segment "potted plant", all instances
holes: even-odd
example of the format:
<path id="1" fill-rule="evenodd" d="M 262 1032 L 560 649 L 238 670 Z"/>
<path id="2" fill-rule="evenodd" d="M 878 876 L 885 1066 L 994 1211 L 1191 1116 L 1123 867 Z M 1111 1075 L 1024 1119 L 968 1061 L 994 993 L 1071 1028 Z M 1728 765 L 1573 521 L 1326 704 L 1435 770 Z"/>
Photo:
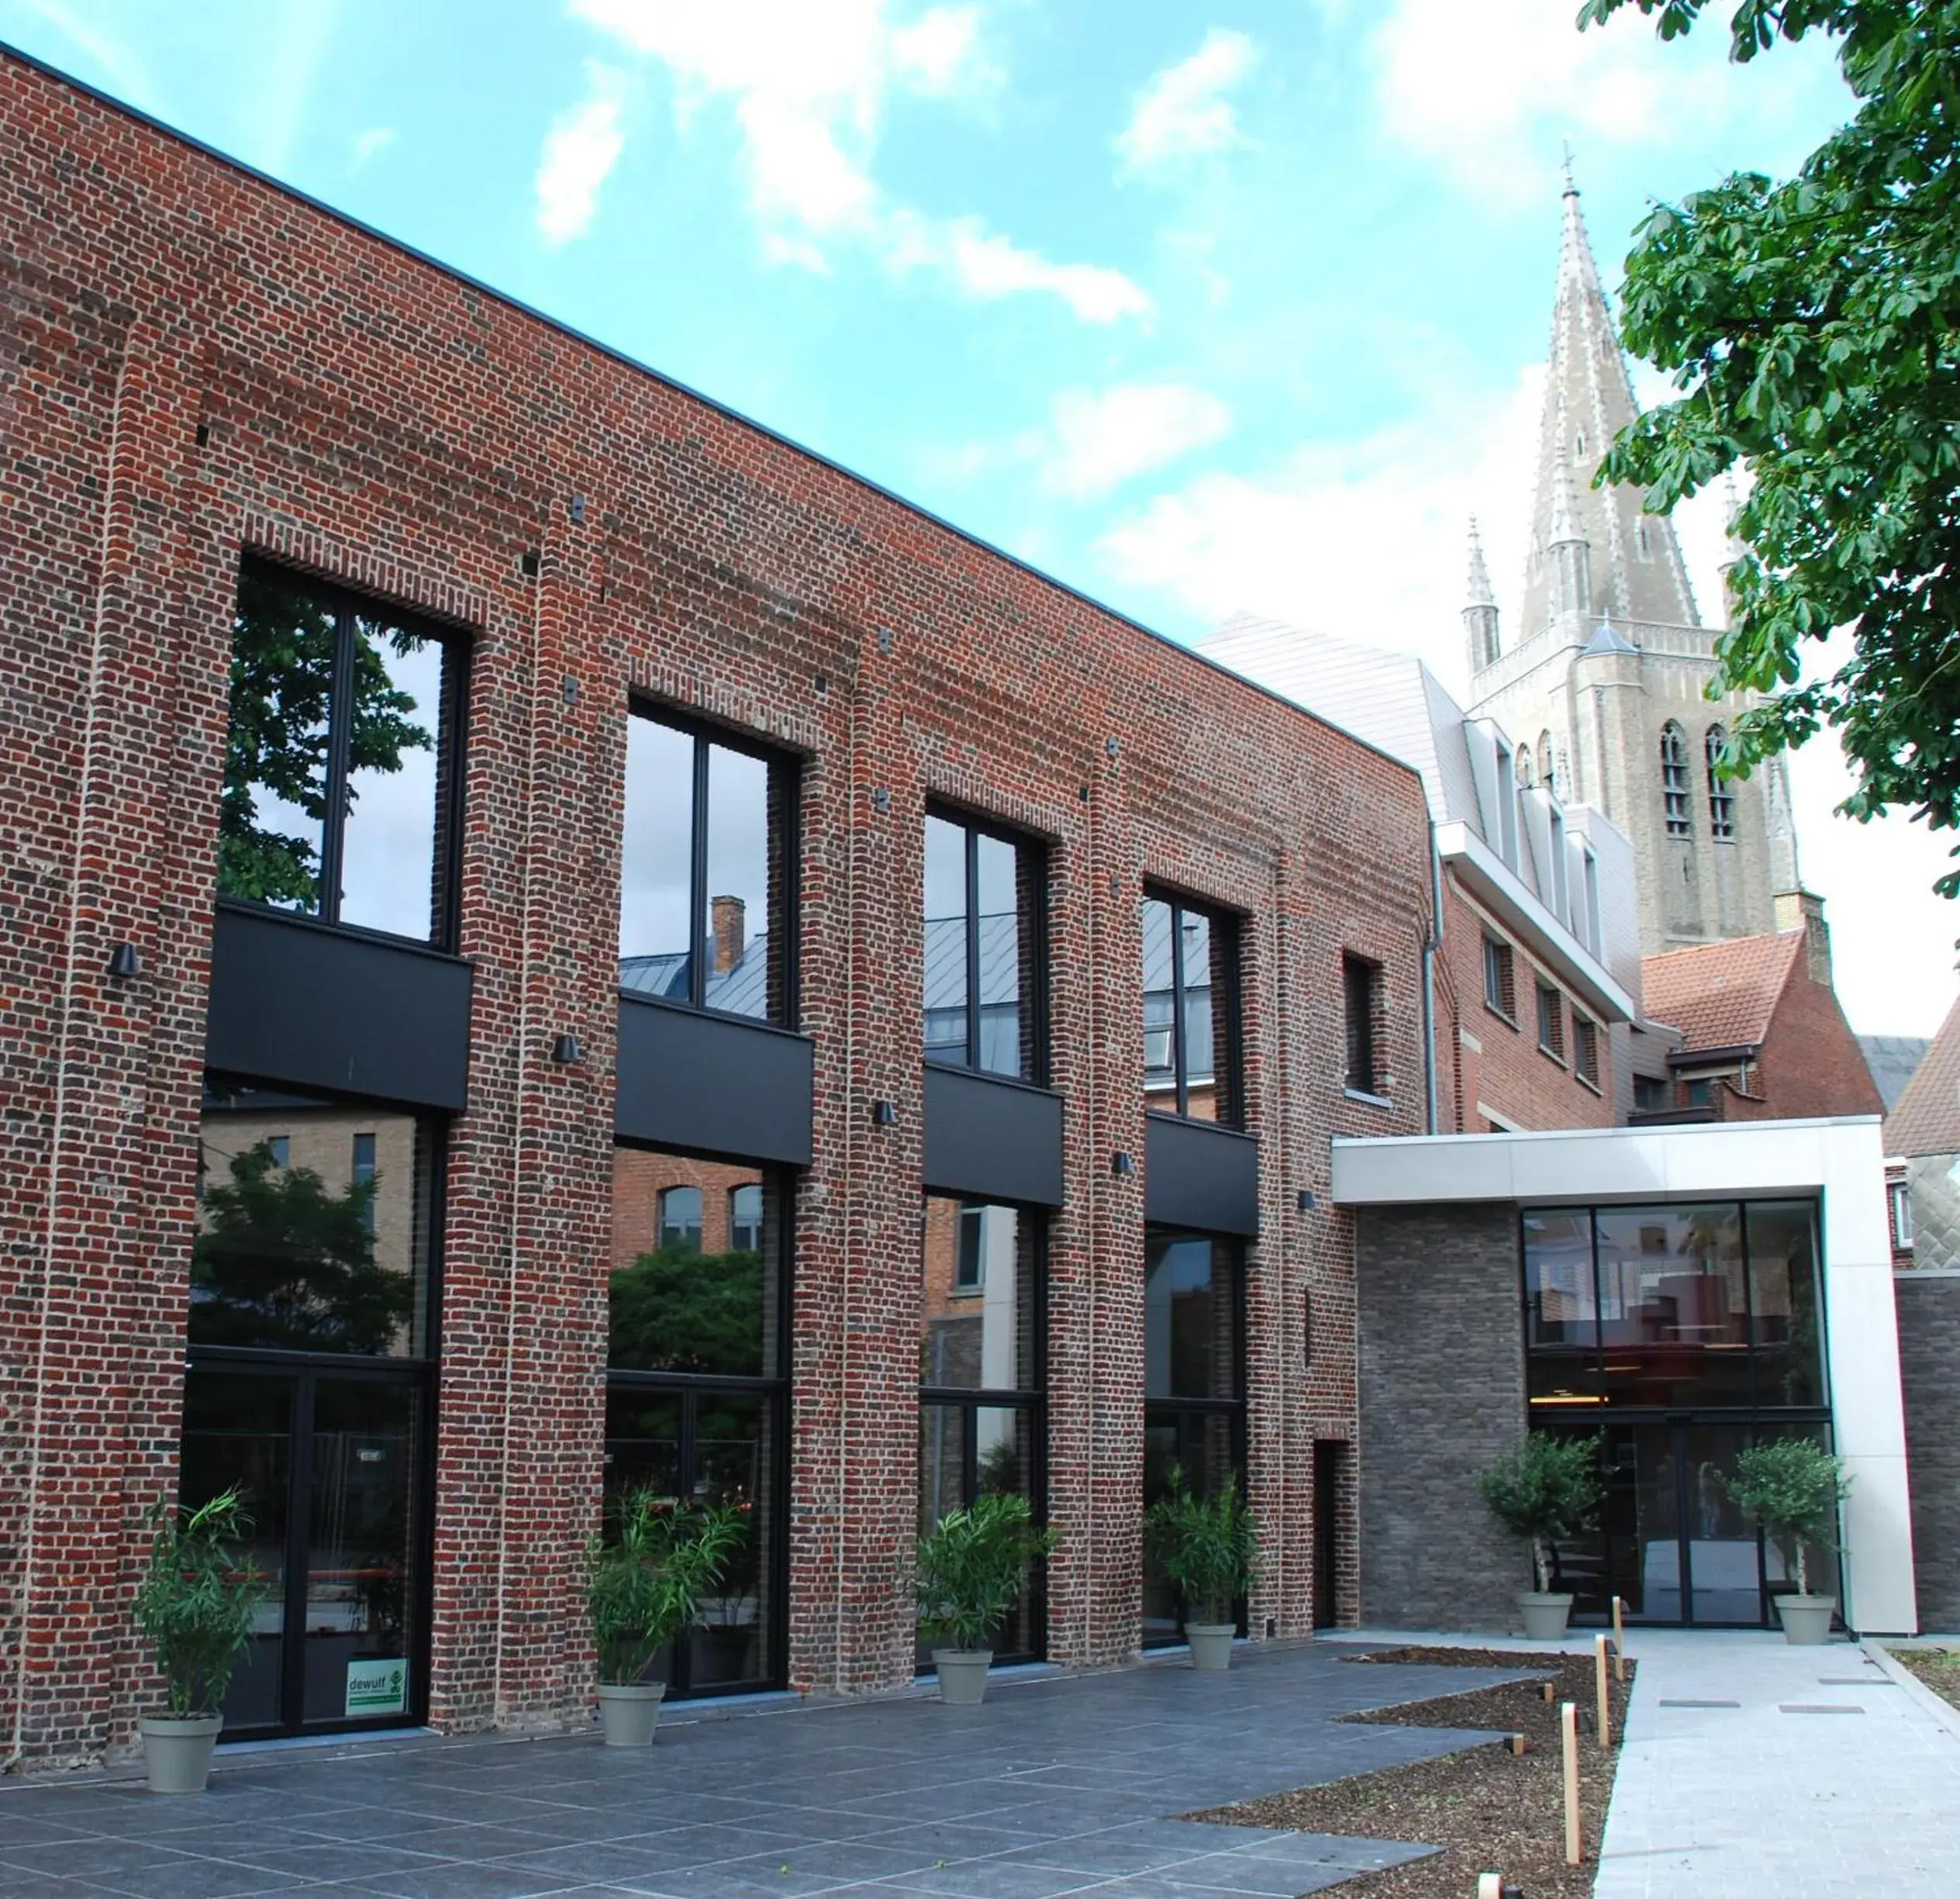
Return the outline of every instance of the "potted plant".
<path id="1" fill-rule="evenodd" d="M 661 1649 L 701 1621 L 704 1600 L 719 1585 L 729 1559 L 746 1532 L 746 1519 L 736 1507 L 713 1504 L 686 1506 L 650 1484 L 623 1493 L 616 1505 L 614 1535 L 594 1536 L 587 1554 L 586 1598 L 598 1659 L 598 1694 L 605 1745 L 637 1748 L 651 1744 L 666 1684 L 644 1680 Z"/>
<path id="2" fill-rule="evenodd" d="M 1567 1435 L 1529 1431 L 1478 1479 L 1478 1489 L 1489 1509 L 1506 1530 L 1528 1542 L 1533 1555 L 1534 1590 L 1520 1593 L 1518 1600 L 1526 1636 L 1534 1640 L 1558 1640 L 1565 1636 L 1573 1597 L 1569 1592 L 1556 1591 L 1558 1542 L 1589 1531 L 1596 1524 L 1603 1490 L 1599 1468 L 1601 1444 L 1598 1435 Z"/>
<path id="3" fill-rule="evenodd" d="M 222 1706 L 239 1654 L 254 1638 L 255 1610 L 264 1591 L 260 1574 L 234 1552 L 251 1521 L 236 1488 L 226 1490 L 187 1514 L 174 1504 L 160 1504 L 150 1515 L 154 1528 L 148 1564 L 133 1600 L 133 1619 L 153 1649 L 166 1687 L 166 1713 L 140 1718 L 150 1790 L 158 1794 L 197 1794 L 205 1787 L 216 1738 L 223 1726 Z"/>
<path id="4" fill-rule="evenodd" d="M 1030 1563 L 1051 1553 L 1058 1540 L 1055 1531 L 1036 1529 L 1028 1500 L 1017 1493 L 983 1493 L 971 1507 L 947 1512 L 918 1542 L 914 1582 L 922 1631 L 933 1647 L 942 1701 L 958 1705 L 978 1705 L 984 1698 L 995 1633 L 1026 1586 Z"/>
<path id="5" fill-rule="evenodd" d="M 1741 1452 L 1725 1487 L 1742 1516 L 1778 1547 L 1796 1574 L 1796 1592 L 1773 1597 L 1788 1643 L 1816 1645 L 1826 1641 L 1837 1604 L 1835 1597 L 1810 1593 L 1809 1552 L 1813 1548 L 1837 1550 L 1839 1507 L 1850 1489 L 1840 1460 L 1810 1438 L 1791 1438 L 1760 1444 Z"/>
<path id="6" fill-rule="evenodd" d="M 1143 1524 L 1146 1542 L 1163 1574 L 1182 1597 L 1185 1611 L 1185 1630 L 1194 1668 L 1207 1670 L 1228 1669 L 1236 1631 L 1236 1607 L 1256 1581 L 1260 1569 L 1257 1524 L 1234 1475 L 1213 1495 L 1200 1498 L 1192 1493 L 1182 1469 L 1173 1464 L 1167 1473 L 1169 1492 L 1147 1511 Z"/>

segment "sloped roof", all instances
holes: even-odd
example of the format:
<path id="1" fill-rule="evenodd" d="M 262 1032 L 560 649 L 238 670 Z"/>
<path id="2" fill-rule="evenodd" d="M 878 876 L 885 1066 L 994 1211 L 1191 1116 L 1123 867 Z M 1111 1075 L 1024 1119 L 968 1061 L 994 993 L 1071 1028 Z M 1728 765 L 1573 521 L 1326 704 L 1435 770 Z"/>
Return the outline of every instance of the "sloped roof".
<path id="1" fill-rule="evenodd" d="M 1886 1153 L 1905 1156 L 1960 1152 L 1960 1001 L 1956 1001 L 1883 1125 Z"/>
<path id="2" fill-rule="evenodd" d="M 1897 1105 L 1907 1086 L 1932 1044 L 1928 1038 L 1876 1035 L 1862 1035 L 1856 1038 L 1888 1114 Z"/>
<path id="3" fill-rule="evenodd" d="M 1803 932 L 1794 931 L 1720 941 L 1642 959 L 1642 1014 L 1680 1030 L 1685 1050 L 1760 1045 L 1766 1038 L 1772 1013 L 1804 947 Z"/>

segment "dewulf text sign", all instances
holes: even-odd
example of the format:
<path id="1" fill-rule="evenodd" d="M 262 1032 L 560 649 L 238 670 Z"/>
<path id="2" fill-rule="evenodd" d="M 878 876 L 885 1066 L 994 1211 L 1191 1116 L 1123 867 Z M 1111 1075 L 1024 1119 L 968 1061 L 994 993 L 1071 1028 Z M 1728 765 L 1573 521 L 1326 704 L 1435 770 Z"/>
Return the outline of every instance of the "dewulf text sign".
<path id="1" fill-rule="evenodd" d="M 347 1663 L 344 1711 L 347 1717 L 404 1714 L 407 1711 L 408 1668 L 405 1660 L 395 1659 L 360 1659 Z"/>

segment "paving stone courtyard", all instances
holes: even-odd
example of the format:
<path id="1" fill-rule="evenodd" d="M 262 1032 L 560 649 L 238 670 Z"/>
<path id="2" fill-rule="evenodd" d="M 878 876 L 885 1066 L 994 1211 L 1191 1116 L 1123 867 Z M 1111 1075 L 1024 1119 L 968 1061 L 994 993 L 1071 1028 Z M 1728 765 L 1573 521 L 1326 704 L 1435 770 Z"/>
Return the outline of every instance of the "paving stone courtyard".
<path id="1" fill-rule="evenodd" d="M 0 1787 L 0 1893 L 7 1899 L 225 1899 L 306 1889 L 419 1899 L 543 1899 L 543 1895 L 661 1894 L 673 1899 L 803 1899 L 820 1894 L 940 1895 L 940 1899 L 1290 1899 L 1427 1850 L 1420 1845 L 1195 1824 L 1175 1814 L 1437 1756 L 1482 1737 L 1455 1731 L 1340 1723 L 1341 1714 L 1510 1679 L 1500 1670 L 1348 1666 L 1330 1645 L 1241 1652 L 1230 1676 L 1200 1675 L 1175 1662 L 1078 1677 L 1044 1676 L 999 1683 L 977 1711 L 916 1697 L 716 1718 L 670 1710 L 650 1753 L 606 1752 L 595 1739 L 419 1741 L 321 1749 L 222 1750 L 206 1796 L 160 1799 L 131 1773 Z"/>

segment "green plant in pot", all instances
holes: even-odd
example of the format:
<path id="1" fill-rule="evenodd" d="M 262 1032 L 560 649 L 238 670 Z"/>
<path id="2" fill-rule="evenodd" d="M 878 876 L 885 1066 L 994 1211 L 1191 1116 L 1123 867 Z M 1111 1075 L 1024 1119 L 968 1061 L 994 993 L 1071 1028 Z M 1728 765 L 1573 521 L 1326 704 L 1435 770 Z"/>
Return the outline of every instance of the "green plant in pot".
<path id="1" fill-rule="evenodd" d="M 975 1705 L 983 1700 L 996 1634 L 1027 1586 L 1031 1564 L 1051 1553 L 1058 1539 L 1055 1531 L 1037 1529 L 1029 1502 L 1017 1493 L 986 1493 L 969 1507 L 947 1512 L 918 1542 L 914 1581 L 921 1631 L 933 1648 L 942 1700 L 955 1704 Z"/>
<path id="2" fill-rule="evenodd" d="M 1837 1604 L 1834 1596 L 1811 1594 L 1810 1559 L 1812 1550 L 1837 1550 L 1839 1507 L 1850 1490 L 1840 1460 L 1810 1438 L 1790 1438 L 1759 1444 L 1741 1453 L 1725 1486 L 1741 1515 L 1779 1549 L 1788 1574 L 1794 1569 L 1796 1592 L 1774 1597 L 1787 1642 L 1794 1645 L 1815 1645 L 1826 1641 Z"/>
<path id="3" fill-rule="evenodd" d="M 159 1504 L 150 1515 L 153 1531 L 148 1562 L 132 1605 L 136 1625 L 152 1648 L 166 1687 L 166 1712 L 142 1717 L 140 1723 L 151 1791 L 164 1794 L 200 1793 L 206 1784 L 215 1740 L 223 1725 L 222 1707 L 240 1652 L 254 1640 L 255 1611 L 265 1592 L 263 1579 L 238 1549 L 251 1525 L 241 1497 L 235 1488 L 225 1490 L 188 1513 L 175 1504 Z"/>
<path id="4" fill-rule="evenodd" d="M 1228 1669 L 1236 1631 L 1237 1605 L 1249 1592 L 1259 1575 L 1259 1546 L 1256 1521 L 1234 1475 L 1207 1497 L 1194 1495 L 1181 1468 L 1173 1464 L 1167 1473 L 1168 1493 L 1146 1511 L 1143 1528 L 1147 1546 L 1161 1572 L 1182 1598 L 1185 1613 L 1185 1630 L 1194 1667 L 1208 1670 Z"/>
<path id="5" fill-rule="evenodd" d="M 1502 1528 L 1527 1543 L 1532 1553 L 1534 1589 L 1519 1593 L 1518 1601 L 1526 1636 L 1534 1640 L 1560 1640 L 1566 1631 L 1573 1597 L 1558 1589 L 1558 1543 L 1586 1534 L 1596 1527 L 1604 1493 L 1601 1471 L 1602 1442 L 1598 1433 L 1576 1435 L 1529 1431 L 1478 1479 L 1478 1491 Z"/>
<path id="6" fill-rule="evenodd" d="M 653 1738 L 666 1683 L 645 1680 L 661 1650 L 702 1621 L 704 1605 L 720 1586 L 730 1559 L 747 1534 L 747 1517 L 737 1507 L 716 1504 L 684 1504 L 657 1486 L 647 1484 L 623 1493 L 612 1507 L 612 1534 L 594 1536 L 587 1552 L 586 1602 L 597 1654 L 599 1698 L 605 1743 L 609 1747 L 645 1747 Z"/>

